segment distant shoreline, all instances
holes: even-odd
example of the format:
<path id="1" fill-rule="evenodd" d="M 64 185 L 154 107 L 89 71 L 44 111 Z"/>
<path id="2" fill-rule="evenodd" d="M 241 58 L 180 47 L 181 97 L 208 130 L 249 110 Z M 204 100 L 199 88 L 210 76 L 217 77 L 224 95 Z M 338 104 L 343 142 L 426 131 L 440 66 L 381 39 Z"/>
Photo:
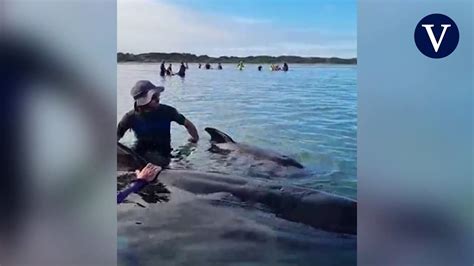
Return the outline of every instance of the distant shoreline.
<path id="1" fill-rule="evenodd" d="M 289 64 L 294 65 L 312 65 L 317 66 L 315 65 L 328 66 L 357 66 L 357 64 L 331 63 L 290 63 L 286 62 Z M 155 64 L 153 65 L 161 64 L 161 62 L 149 62 L 129 61 L 121 61 L 116 63 L 120 65 L 132 64 L 130 65 L 137 64 L 145 64 L 143 65 L 150 64 Z M 264 66 L 266 65 L 270 65 L 273 63 L 248 63 L 244 62 L 245 65 L 253 65 L 257 66 L 260 65 Z M 180 61 L 166 61 L 166 64 L 179 64 L 182 62 Z M 196 65 L 200 63 L 195 62 L 188 62 L 189 65 Z M 238 63 L 220 63 L 223 65 L 233 65 Z M 201 63 L 202 65 L 203 70 L 204 68 L 205 63 Z M 211 65 L 212 66 L 218 63 L 210 63 Z M 279 65 L 282 66 L 281 62 Z"/>
<path id="2" fill-rule="evenodd" d="M 184 53 L 145 53 L 139 54 L 123 53 L 119 52 L 117 55 L 117 62 L 120 63 L 159 63 L 163 61 L 174 63 L 184 62 L 193 63 L 203 63 L 201 64 L 210 63 L 238 63 L 241 61 L 248 64 L 281 64 L 284 62 L 291 64 L 330 64 L 353 65 L 357 65 L 357 58 L 351 58 L 347 59 L 343 58 L 331 57 L 327 58 L 323 57 L 315 57 L 285 56 L 268 56 L 264 55 L 243 57 L 229 56 L 212 57 L 205 55 L 200 55 L 198 56 L 194 54 Z"/>

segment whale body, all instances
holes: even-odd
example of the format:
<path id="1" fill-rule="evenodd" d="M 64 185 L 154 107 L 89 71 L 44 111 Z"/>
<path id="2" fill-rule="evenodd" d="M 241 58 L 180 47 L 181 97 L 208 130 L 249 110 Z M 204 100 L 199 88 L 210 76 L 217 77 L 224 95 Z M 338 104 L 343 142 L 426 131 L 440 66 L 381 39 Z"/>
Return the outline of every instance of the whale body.
<path id="1" fill-rule="evenodd" d="M 205 130 L 211 137 L 211 147 L 208 151 L 225 154 L 231 152 L 236 152 L 253 155 L 255 158 L 260 159 L 272 161 L 282 166 L 291 167 L 295 167 L 301 169 L 305 167 L 294 159 L 287 156 L 274 151 L 263 149 L 250 145 L 242 143 L 238 143 L 233 140 L 230 136 L 223 132 L 217 129 L 209 127 L 206 127 Z"/>

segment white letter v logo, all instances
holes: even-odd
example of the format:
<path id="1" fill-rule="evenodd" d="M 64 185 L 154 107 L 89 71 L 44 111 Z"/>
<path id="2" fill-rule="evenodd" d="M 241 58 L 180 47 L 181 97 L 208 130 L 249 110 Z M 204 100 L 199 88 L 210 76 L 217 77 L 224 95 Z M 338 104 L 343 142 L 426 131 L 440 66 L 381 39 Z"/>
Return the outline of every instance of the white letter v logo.
<path id="1" fill-rule="evenodd" d="M 443 24 L 441 25 L 443 29 L 442 33 L 438 41 L 436 41 L 434 34 L 432 30 L 432 28 L 435 26 L 432 24 L 422 24 L 422 28 L 423 26 L 426 30 L 434 49 L 436 53 L 438 52 L 440 45 L 441 44 L 446 32 L 447 28 L 451 27 L 451 24 Z"/>

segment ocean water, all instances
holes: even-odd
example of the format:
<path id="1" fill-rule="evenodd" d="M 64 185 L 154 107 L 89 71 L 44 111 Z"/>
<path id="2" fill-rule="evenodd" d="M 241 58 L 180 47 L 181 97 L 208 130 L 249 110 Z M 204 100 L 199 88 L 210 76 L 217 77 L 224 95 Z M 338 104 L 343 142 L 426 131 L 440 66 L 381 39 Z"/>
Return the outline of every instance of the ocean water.
<path id="1" fill-rule="evenodd" d="M 197 126 L 201 139 L 196 147 L 187 144 L 188 135 L 185 128 L 173 123 L 172 128 L 172 145 L 180 155 L 175 164 L 175 168 L 188 168 L 203 171 L 226 173 L 257 178 L 277 179 L 281 182 L 318 189 L 354 198 L 357 192 L 356 159 L 357 99 L 356 76 L 356 66 L 316 65 L 291 65 L 288 72 L 272 72 L 266 64 L 261 72 L 257 71 L 257 65 L 247 65 L 243 71 L 238 71 L 234 65 L 224 64 L 222 70 L 210 70 L 198 69 L 197 65 L 191 63 L 184 79 L 177 76 L 163 78 L 159 76 L 159 64 L 118 64 L 118 94 L 117 120 L 133 107 L 133 101 L 129 93 L 131 88 L 137 80 L 146 79 L 157 85 L 165 85 L 165 92 L 161 94 L 161 102 L 175 107 Z M 204 127 L 214 127 L 228 134 L 236 141 L 279 152 L 295 159 L 305 166 L 305 171 L 298 171 L 282 169 L 271 169 L 250 158 L 245 158 L 219 155 L 208 152 L 210 136 L 204 131 Z M 134 140 L 133 134 L 129 133 L 121 142 L 131 145 Z M 173 69 L 177 72 L 179 65 L 174 64 Z"/>
<path id="2" fill-rule="evenodd" d="M 307 65 L 291 65 L 288 72 L 270 72 L 267 64 L 261 72 L 257 72 L 257 65 L 247 65 L 243 71 L 236 70 L 235 65 L 223 65 L 224 70 L 209 70 L 199 69 L 191 63 L 184 79 L 177 76 L 163 78 L 159 76 L 159 64 L 118 64 L 117 120 L 134 106 L 129 91 L 137 80 L 145 79 L 166 87 L 161 96 L 161 102 L 175 107 L 197 126 L 201 138 L 197 145 L 187 143 L 188 135 L 184 128 L 176 124 L 172 125 L 172 145 L 176 156 L 171 163 L 171 168 L 193 169 L 199 171 L 238 175 L 246 178 L 259 179 L 263 182 L 273 182 L 319 189 L 356 199 L 357 188 L 356 165 L 356 107 L 357 99 L 356 66 Z M 133 194 L 128 197 L 129 202 L 118 205 L 118 265 L 324 265 L 356 265 L 357 237 L 327 232 L 302 224 L 283 219 L 264 206 L 241 201 L 228 193 L 217 193 L 198 195 L 170 186 L 171 193 L 167 202 L 147 203 L 140 196 Z M 235 141 L 279 152 L 295 159 L 305 166 L 304 170 L 282 167 L 278 168 L 252 157 L 239 154 L 222 155 L 208 152 L 210 136 L 204 131 L 204 127 L 214 127 L 230 135 Z M 134 142 L 134 135 L 128 132 L 120 142 L 130 145 Z M 179 69 L 176 63 L 172 69 Z"/>

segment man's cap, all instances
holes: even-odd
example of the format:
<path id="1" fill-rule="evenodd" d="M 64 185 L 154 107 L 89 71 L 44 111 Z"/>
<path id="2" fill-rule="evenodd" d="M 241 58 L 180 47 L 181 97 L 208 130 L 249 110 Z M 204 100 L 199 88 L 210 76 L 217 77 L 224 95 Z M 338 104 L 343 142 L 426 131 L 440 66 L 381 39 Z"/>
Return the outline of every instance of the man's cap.
<path id="1" fill-rule="evenodd" d="M 164 91 L 164 87 L 162 86 L 155 86 L 154 84 L 147 80 L 139 80 L 134 86 L 131 90 L 131 95 L 134 99 L 137 106 L 142 106 L 147 105 L 155 94 L 160 93 Z"/>

